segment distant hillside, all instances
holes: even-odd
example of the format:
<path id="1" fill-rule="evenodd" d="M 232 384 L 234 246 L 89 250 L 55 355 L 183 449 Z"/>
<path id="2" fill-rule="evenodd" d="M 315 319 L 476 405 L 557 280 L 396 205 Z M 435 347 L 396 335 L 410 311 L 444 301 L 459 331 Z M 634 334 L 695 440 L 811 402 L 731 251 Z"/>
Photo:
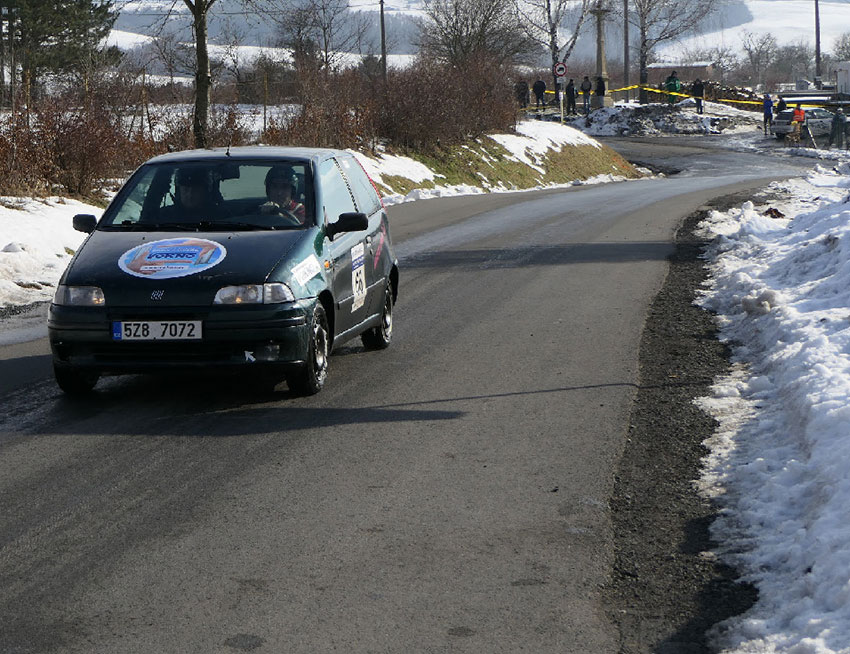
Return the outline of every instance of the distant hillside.
<path id="1" fill-rule="evenodd" d="M 813 3 L 809 0 L 728 0 L 722 3 L 720 11 L 705 22 L 699 35 L 689 37 L 681 43 L 667 43 L 655 54 L 661 58 L 676 59 L 684 49 L 706 48 L 722 45 L 740 53 L 743 32 L 772 33 L 781 45 L 802 42 L 814 45 Z M 279 46 L 281 39 L 278 26 L 272 21 L 247 12 L 240 0 L 218 0 L 209 20 L 210 41 L 222 45 L 233 43 L 248 46 Z M 124 6 L 115 25 L 116 30 L 152 36 L 161 30 L 175 34 L 188 42 L 191 38 L 189 10 L 182 3 L 171 0 L 130 0 Z M 412 54 L 416 53 L 417 17 L 421 15 L 422 0 L 387 0 L 386 27 L 389 54 Z M 850 6 L 846 0 L 820 0 L 823 50 L 828 53 L 836 37 L 850 29 Z M 622 32 L 620 20 L 614 15 L 605 29 L 610 62 L 622 61 Z M 374 10 L 359 9 L 358 14 L 368 17 L 370 27 L 363 50 L 363 54 L 376 54 L 380 52 L 379 14 Z M 595 58 L 595 33 L 589 20 L 572 57 L 574 62 L 591 61 Z M 175 11 L 165 25 L 165 13 L 173 6 Z M 634 27 L 630 28 L 631 42 L 635 45 L 636 31 Z M 548 67 L 547 57 L 541 57 L 540 65 Z M 569 71 L 570 76 L 591 71 Z M 361 0 L 352 0 L 352 5 L 362 5 Z"/>

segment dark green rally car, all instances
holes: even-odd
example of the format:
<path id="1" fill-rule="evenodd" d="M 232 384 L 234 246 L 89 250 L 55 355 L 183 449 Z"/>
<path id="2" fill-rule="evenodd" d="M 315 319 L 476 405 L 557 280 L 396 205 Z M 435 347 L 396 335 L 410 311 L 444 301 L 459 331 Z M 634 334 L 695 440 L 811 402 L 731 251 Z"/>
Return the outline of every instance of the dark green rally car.
<path id="1" fill-rule="evenodd" d="M 359 335 L 367 348 L 384 349 L 391 341 L 393 307 L 398 291 L 398 265 L 392 249 L 387 216 L 373 184 L 352 154 L 342 151 L 263 146 L 175 153 L 151 159 L 134 173 L 98 220 L 90 215 L 74 216 L 74 228 L 89 234 L 63 275 L 50 309 L 48 326 L 57 383 L 67 393 L 90 392 L 101 375 L 218 367 L 260 371 L 271 378 L 285 378 L 292 392 L 312 395 L 323 388 L 328 369 L 328 356 L 333 347 Z"/>

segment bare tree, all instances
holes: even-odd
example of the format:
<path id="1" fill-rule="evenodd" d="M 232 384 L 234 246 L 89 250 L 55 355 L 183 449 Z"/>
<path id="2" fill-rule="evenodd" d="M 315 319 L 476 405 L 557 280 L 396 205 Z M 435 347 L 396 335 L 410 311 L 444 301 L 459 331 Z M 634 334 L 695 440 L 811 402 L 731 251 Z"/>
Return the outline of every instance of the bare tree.
<path id="1" fill-rule="evenodd" d="M 742 45 L 748 66 L 748 71 L 751 82 L 755 85 L 763 84 L 768 67 L 773 63 L 776 56 L 777 46 L 776 38 L 771 34 L 756 35 L 749 32 L 744 32 Z"/>
<path id="2" fill-rule="evenodd" d="M 808 77 L 815 72 L 815 52 L 807 43 L 800 42 L 782 46 L 777 48 L 771 61 L 764 75 L 764 81 L 768 88 L 779 82 L 793 80 L 799 77 Z"/>
<path id="3" fill-rule="evenodd" d="M 368 29 L 367 18 L 359 13 L 348 10 L 348 0 L 243 0 L 248 6 L 280 25 L 284 45 L 292 49 L 294 59 L 306 52 L 318 54 L 321 68 L 328 72 L 339 69 L 348 53 L 362 53 L 365 34 Z"/>
<path id="4" fill-rule="evenodd" d="M 629 21 L 639 29 L 639 48 L 638 57 L 639 63 L 640 101 L 643 105 L 649 100 L 645 87 L 648 82 L 648 67 L 650 54 L 657 45 L 663 42 L 672 40 L 694 31 L 702 20 L 716 9 L 717 0 L 633 0 L 633 12 L 629 14 Z"/>
<path id="5" fill-rule="evenodd" d="M 739 67 L 740 61 L 734 50 L 728 46 L 719 45 L 709 48 L 699 48 L 686 51 L 681 60 L 686 63 L 705 62 L 709 62 L 721 71 L 721 81 L 726 81 L 726 77 L 729 72 Z"/>
<path id="6" fill-rule="evenodd" d="M 427 18 L 420 26 L 419 45 L 424 53 L 453 65 L 462 65 L 478 57 L 485 56 L 493 61 L 494 66 L 517 61 L 533 50 L 535 44 L 527 35 L 524 26 L 510 6 L 500 0 L 425 0 L 424 11 Z"/>
<path id="7" fill-rule="evenodd" d="M 845 32 L 836 38 L 833 48 L 832 54 L 837 61 L 850 61 L 850 32 Z"/>
<path id="8" fill-rule="evenodd" d="M 566 63 L 571 55 L 593 0 L 522 0 L 514 0 L 516 11 L 523 23 L 529 38 L 542 46 L 550 53 L 553 70 L 553 81 L 557 87 L 557 78 L 554 74 L 554 66 L 560 62 Z M 561 36 L 562 29 L 566 36 Z M 572 26 L 568 25 L 572 20 Z"/>

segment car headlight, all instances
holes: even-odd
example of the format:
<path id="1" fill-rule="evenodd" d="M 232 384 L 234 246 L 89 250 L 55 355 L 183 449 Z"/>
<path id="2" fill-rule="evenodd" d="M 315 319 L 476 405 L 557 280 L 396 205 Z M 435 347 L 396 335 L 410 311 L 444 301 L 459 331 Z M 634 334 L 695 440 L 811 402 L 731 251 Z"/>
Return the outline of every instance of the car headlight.
<path id="1" fill-rule="evenodd" d="M 105 306 L 105 296 L 103 292 L 99 287 L 89 286 L 73 286 L 59 285 L 54 295 L 53 302 L 58 305 L 67 306 Z"/>
<path id="2" fill-rule="evenodd" d="M 295 297 L 289 287 L 282 283 L 268 283 L 264 284 L 231 286 L 222 287 L 217 293 L 213 301 L 214 304 L 273 304 L 294 301 Z"/>

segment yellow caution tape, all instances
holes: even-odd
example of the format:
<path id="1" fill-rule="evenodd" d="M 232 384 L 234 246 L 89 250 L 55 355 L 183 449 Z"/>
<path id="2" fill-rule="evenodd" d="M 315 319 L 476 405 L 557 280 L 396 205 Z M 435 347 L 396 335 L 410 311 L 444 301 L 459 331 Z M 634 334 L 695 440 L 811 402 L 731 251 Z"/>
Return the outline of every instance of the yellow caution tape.
<path id="1" fill-rule="evenodd" d="M 697 96 L 685 93 L 663 90 L 647 85 L 637 84 L 616 89 L 610 89 L 608 93 L 620 92 L 643 88 L 647 91 L 663 95 L 674 96 L 685 98 L 697 98 Z M 763 101 L 742 100 L 722 98 L 707 100 L 704 98 L 699 98 L 708 101 L 722 103 L 746 104 L 762 107 Z M 801 103 L 801 107 L 822 107 L 827 105 L 823 103 Z M 545 93 L 555 95 L 555 91 L 546 89 Z M 792 100 L 788 105 L 797 105 Z M 577 96 L 582 94 L 577 90 Z"/>

